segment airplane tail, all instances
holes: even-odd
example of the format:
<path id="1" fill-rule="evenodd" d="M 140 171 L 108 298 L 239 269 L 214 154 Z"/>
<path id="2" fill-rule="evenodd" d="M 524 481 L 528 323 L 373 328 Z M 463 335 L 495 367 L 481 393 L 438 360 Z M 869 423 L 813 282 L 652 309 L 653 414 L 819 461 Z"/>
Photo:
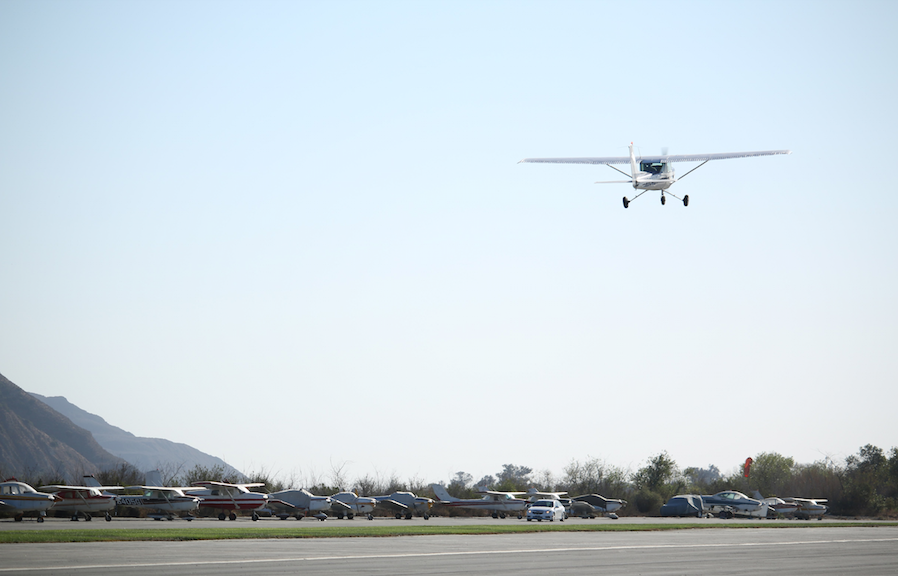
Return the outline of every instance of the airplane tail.
<path id="1" fill-rule="evenodd" d="M 456 501 L 459 499 L 450 495 L 446 489 L 442 485 L 438 484 L 432 484 L 431 487 L 439 500 L 444 501 Z"/>
<path id="2" fill-rule="evenodd" d="M 155 486 L 159 487 L 163 486 L 161 472 L 158 470 L 153 470 L 145 472 L 145 480 L 146 486 Z"/>

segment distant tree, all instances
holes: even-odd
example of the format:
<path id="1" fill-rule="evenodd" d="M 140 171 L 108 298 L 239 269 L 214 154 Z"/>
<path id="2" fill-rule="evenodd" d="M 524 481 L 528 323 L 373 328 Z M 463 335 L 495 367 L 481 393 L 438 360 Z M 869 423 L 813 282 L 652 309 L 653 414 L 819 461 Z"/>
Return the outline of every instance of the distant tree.
<path id="1" fill-rule="evenodd" d="M 517 491 L 528 487 L 532 484 L 532 480 L 530 476 L 532 469 L 525 466 L 518 466 L 511 464 L 504 464 L 502 471 L 497 474 L 498 481 L 496 487 L 498 490 L 511 491 Z"/>
<path id="2" fill-rule="evenodd" d="M 591 458 L 583 462 L 573 460 L 564 469 L 564 475 L 560 482 L 559 489 L 566 490 L 572 495 L 578 495 L 595 493 L 614 498 L 620 498 L 626 496 L 630 491 L 630 485 L 627 479 L 628 474 L 625 470 L 611 466 L 596 458 Z"/>
<path id="3" fill-rule="evenodd" d="M 861 448 L 857 455 L 852 455 L 846 458 L 846 466 L 844 474 L 844 503 L 847 511 L 854 514 L 875 515 L 887 509 L 896 508 L 896 501 L 888 495 L 889 491 L 891 465 L 883 450 L 875 446 L 868 444 Z"/>
<path id="4" fill-rule="evenodd" d="M 675 462 L 665 451 L 647 461 L 647 465 L 639 469 L 633 476 L 632 480 L 637 493 L 636 497 L 637 507 L 640 512 L 649 513 L 656 512 L 660 505 L 685 487 L 685 483 L 679 476 L 679 470 Z"/>
<path id="5" fill-rule="evenodd" d="M 126 486 L 141 485 L 145 482 L 144 473 L 132 465 L 126 462 L 123 462 L 118 465 L 98 472 L 95 477 L 101 485 L 108 486 Z M 78 480 L 80 485 L 80 477 Z"/>
<path id="6" fill-rule="evenodd" d="M 497 483 L 497 479 L 491 475 L 486 475 L 476 482 L 474 483 L 474 487 L 478 489 L 483 488 L 491 489 L 495 487 Z"/>
<path id="7" fill-rule="evenodd" d="M 711 464 L 707 469 L 703 468 L 691 467 L 685 469 L 684 474 L 686 482 L 686 490 L 690 492 L 703 493 L 711 492 L 711 487 L 722 478 L 721 474 L 717 466 Z"/>
<path id="8" fill-rule="evenodd" d="M 194 467 L 186 471 L 182 477 L 180 484 L 184 486 L 189 486 L 198 481 L 225 481 L 230 479 L 226 477 L 226 470 L 224 466 L 220 464 L 216 464 L 209 467 L 204 466 L 197 463 Z"/>
<path id="9" fill-rule="evenodd" d="M 785 491 L 790 484 L 795 464 L 793 458 L 783 456 L 777 453 L 762 453 L 753 459 L 749 477 L 749 485 L 761 493 L 764 497 L 788 495 Z"/>
<path id="10" fill-rule="evenodd" d="M 273 474 L 268 471 L 264 467 L 258 471 L 252 471 L 246 474 L 244 480 L 247 483 L 262 483 L 265 487 L 255 487 L 250 489 L 251 491 L 272 493 L 281 491 L 286 489 L 284 483 L 276 478 Z"/>

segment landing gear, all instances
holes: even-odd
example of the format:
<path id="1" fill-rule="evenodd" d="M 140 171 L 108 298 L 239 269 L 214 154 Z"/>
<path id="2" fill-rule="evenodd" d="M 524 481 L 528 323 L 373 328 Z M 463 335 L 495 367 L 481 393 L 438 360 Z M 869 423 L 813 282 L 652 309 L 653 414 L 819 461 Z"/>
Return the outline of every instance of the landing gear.
<path id="1" fill-rule="evenodd" d="M 236 513 L 232 512 L 228 515 L 228 519 L 232 521 L 236 520 L 237 517 Z"/>
<path id="2" fill-rule="evenodd" d="M 92 520 L 92 516 L 90 514 L 86 513 L 84 513 L 85 519 L 85 521 L 90 521 Z"/>
<path id="3" fill-rule="evenodd" d="M 661 204 L 664 205 L 666 204 L 666 198 L 662 192 L 661 199 Z"/>
<path id="4" fill-rule="evenodd" d="M 225 513 L 223 512 L 222 512 L 218 515 L 218 519 L 221 521 L 224 521 L 226 517 Z"/>
<path id="5" fill-rule="evenodd" d="M 428 513 L 424 513 L 426 514 L 423 514 L 423 519 L 425 520 L 429 520 L 430 516 Z"/>
<path id="6" fill-rule="evenodd" d="M 252 517 L 251 516 L 252 521 L 258 521 L 259 519 L 259 515 L 255 512 L 253 512 Z"/>
<path id="7" fill-rule="evenodd" d="M 43 523 L 44 521 L 44 517 L 42 516 L 38 516 L 37 518 L 37 522 L 39 523 Z"/>
<path id="8" fill-rule="evenodd" d="M 495 519 L 498 519 L 499 516 L 497 512 L 493 512 L 491 516 Z"/>
<path id="9" fill-rule="evenodd" d="M 348 520 L 352 520 L 354 517 L 354 513 L 350 512 L 351 513 L 347 513 L 346 517 Z"/>
<path id="10" fill-rule="evenodd" d="M 368 520 L 373 520 L 373 516 L 372 514 L 368 514 L 367 517 Z"/>
<path id="11" fill-rule="evenodd" d="M 683 199 L 684 208 L 685 207 L 689 205 L 689 196 L 687 195 L 685 195 Z"/>
<path id="12" fill-rule="evenodd" d="M 396 513 L 395 516 L 396 519 L 398 520 L 402 518 L 402 514 L 400 513 Z"/>
<path id="13" fill-rule="evenodd" d="M 413 516 L 412 513 L 406 513 L 405 518 L 407 520 L 411 520 Z"/>
<path id="14" fill-rule="evenodd" d="M 500 512 L 502 513 L 499 513 L 499 518 L 504 519 L 506 518 L 506 514 L 504 512 Z"/>
<path id="15" fill-rule="evenodd" d="M 623 205 L 625 209 L 629 207 L 630 201 L 626 198 L 628 197 L 623 197 Z"/>
<path id="16" fill-rule="evenodd" d="M 112 518 L 110 514 L 107 512 L 105 515 L 105 521 L 110 522 Z"/>

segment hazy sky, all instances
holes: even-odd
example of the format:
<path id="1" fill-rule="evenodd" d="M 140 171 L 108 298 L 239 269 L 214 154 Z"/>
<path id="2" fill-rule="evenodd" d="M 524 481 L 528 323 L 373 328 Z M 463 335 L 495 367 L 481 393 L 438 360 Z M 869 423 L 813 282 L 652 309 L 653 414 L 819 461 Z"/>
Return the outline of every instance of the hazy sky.
<path id="1" fill-rule="evenodd" d="M 898 446 L 898 198 L 893 180 L 898 128 L 898 2 L 878 2 L 54 2 L 0 1 L 0 372 L 28 391 L 61 396 L 135 434 L 188 443 L 245 470 L 327 477 L 334 466 L 352 478 L 366 474 L 438 481 L 464 470 L 478 479 L 511 463 L 560 474 L 568 462 L 593 458 L 633 470 L 664 449 L 683 467 L 715 464 L 727 473 L 749 456 L 775 451 L 807 463 L 829 456 L 839 460 L 864 445 Z M 688 209 L 651 191 L 623 210 L 627 185 L 595 185 L 621 176 L 604 166 L 516 164 L 523 157 L 624 155 L 631 140 L 646 154 L 792 149 L 793 155 L 711 162 L 670 189 L 691 196 Z"/>

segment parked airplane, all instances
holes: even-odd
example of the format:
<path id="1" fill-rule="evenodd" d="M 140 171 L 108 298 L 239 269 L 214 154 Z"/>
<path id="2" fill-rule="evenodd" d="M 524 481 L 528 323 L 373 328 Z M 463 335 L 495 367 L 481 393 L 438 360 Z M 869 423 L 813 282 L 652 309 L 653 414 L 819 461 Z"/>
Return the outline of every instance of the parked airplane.
<path id="1" fill-rule="evenodd" d="M 430 510 L 434 503 L 433 499 L 417 496 L 413 493 L 400 491 L 384 496 L 377 496 L 373 497 L 377 504 L 386 507 L 395 512 L 396 519 L 405 518 L 410 519 L 415 515 L 421 515 L 426 521 L 430 516 Z"/>
<path id="2" fill-rule="evenodd" d="M 329 496 L 317 496 L 304 489 L 298 490 L 285 490 L 268 494 L 268 506 L 282 511 L 277 516 L 284 520 L 292 515 L 298 520 L 310 516 L 322 521 L 328 518 L 325 512 L 330 510 L 336 505 L 348 509 L 350 507 L 340 502 L 336 502 Z"/>
<path id="3" fill-rule="evenodd" d="M 338 519 L 343 519 L 344 515 L 349 519 L 353 519 L 355 515 L 366 515 L 368 520 L 373 520 L 373 511 L 377 503 L 376 499 L 369 497 L 361 497 L 352 492 L 340 492 L 330 497 L 335 501 L 334 509 Z M 335 505 L 340 502 L 349 508 L 344 512 Z"/>
<path id="4" fill-rule="evenodd" d="M 173 520 L 176 514 L 187 512 L 182 518 L 189 521 L 195 518 L 190 512 L 195 511 L 200 503 L 200 498 L 185 494 L 182 488 L 172 487 L 139 485 L 126 487 L 125 490 L 140 490 L 142 495 L 118 495 L 115 500 L 117 505 L 153 510 L 147 516 L 156 520 Z"/>
<path id="5" fill-rule="evenodd" d="M 439 504 L 451 508 L 456 507 L 491 511 L 492 518 L 505 518 L 508 513 L 516 514 L 519 519 L 523 518 L 524 512 L 530 501 L 517 498 L 516 496 L 527 494 L 526 492 L 504 492 L 481 489 L 477 492 L 485 495 L 480 499 L 461 499 L 451 496 L 443 485 L 437 484 L 430 485 L 436 496 L 440 499 Z"/>
<path id="6" fill-rule="evenodd" d="M 784 500 L 788 502 L 801 505 L 799 509 L 795 511 L 795 517 L 807 520 L 814 518 L 821 520 L 828 509 L 827 506 L 819 503 L 828 501 L 826 499 L 812 498 L 813 499 L 792 497 Z"/>
<path id="7" fill-rule="evenodd" d="M 14 478 L 8 478 L 0 484 L 0 513 L 7 515 L 12 515 L 16 522 L 21 522 L 26 514 L 36 514 L 38 523 L 43 522 L 47 511 L 58 499 L 55 495 L 36 491 L 33 487 Z"/>
<path id="8" fill-rule="evenodd" d="M 629 180 L 603 181 L 595 183 L 630 183 L 634 189 L 642 191 L 631 199 L 623 197 L 623 204 L 626 209 L 631 202 L 649 190 L 661 191 L 661 205 L 666 203 L 665 193 L 682 201 L 685 207 L 689 205 L 689 196 L 686 195 L 681 199 L 667 191 L 677 180 L 671 164 L 677 162 L 703 162 L 681 176 L 680 180 L 709 161 L 728 159 L 785 154 L 791 154 L 791 150 L 780 150 L 749 152 L 671 155 L 663 151 L 661 155 L 636 157 L 633 144 L 631 141 L 628 157 L 535 158 L 522 159 L 519 163 L 597 164 L 603 164 L 631 178 Z M 613 164 L 629 164 L 631 172 L 629 175 L 625 172 L 614 167 Z"/>
<path id="9" fill-rule="evenodd" d="M 618 515 L 613 513 L 627 504 L 626 500 L 606 498 L 598 494 L 586 494 L 571 498 L 571 515 L 578 516 L 585 518 L 593 518 L 606 515 L 612 519 L 618 519 Z"/>
<path id="10" fill-rule="evenodd" d="M 193 488 L 186 491 L 188 495 L 200 498 L 200 506 L 223 509 L 218 516 L 219 520 L 223 520 L 227 517 L 231 520 L 237 520 L 235 510 L 252 510 L 252 520 L 257 521 L 260 517 L 255 510 L 266 505 L 269 496 L 265 493 L 251 492 L 248 488 L 259 487 L 264 487 L 264 483 L 245 483 L 241 484 L 215 481 L 199 481 L 192 484 L 201 488 Z"/>
<path id="11" fill-rule="evenodd" d="M 720 518 L 732 518 L 735 516 L 744 516 L 751 517 L 766 518 L 768 511 L 769 505 L 758 500 L 750 498 L 741 492 L 733 491 L 724 491 L 711 495 L 702 495 L 702 499 L 705 512 L 712 514 L 718 514 Z"/>
<path id="12" fill-rule="evenodd" d="M 122 486 L 103 486 L 91 475 L 84 476 L 85 485 L 81 486 L 57 485 L 42 486 L 41 489 L 56 495 L 59 499 L 54 506 L 54 510 L 62 510 L 70 512 L 72 521 L 77 521 L 82 514 L 87 522 L 92 520 L 92 512 L 102 512 L 107 522 L 112 520 L 110 512 L 116 507 L 116 496 L 108 491 L 115 490 L 123 490 Z"/>

